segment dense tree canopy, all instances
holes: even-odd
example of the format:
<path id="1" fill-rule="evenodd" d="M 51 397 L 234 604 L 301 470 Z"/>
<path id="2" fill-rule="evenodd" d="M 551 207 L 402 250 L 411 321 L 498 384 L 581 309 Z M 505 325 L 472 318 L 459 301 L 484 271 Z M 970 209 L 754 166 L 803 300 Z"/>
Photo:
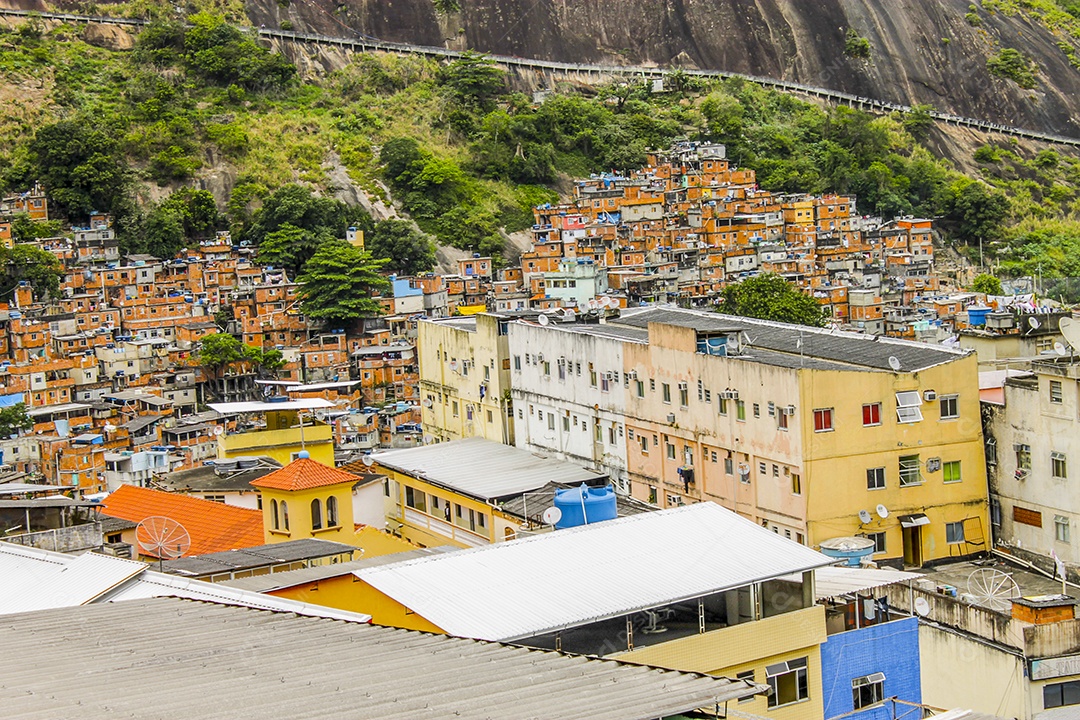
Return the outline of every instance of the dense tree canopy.
<path id="1" fill-rule="evenodd" d="M 129 173 L 116 139 L 116 133 L 101 124 L 100 119 L 80 118 L 72 120 L 63 120 L 39 129 L 29 147 L 31 166 L 26 182 L 35 177 L 44 184 L 53 203 L 71 219 L 86 219 L 92 211 L 111 212 L 127 189 Z"/>
<path id="2" fill-rule="evenodd" d="M 381 312 L 381 306 L 371 295 L 389 289 L 389 283 L 380 273 L 387 261 L 373 259 L 369 253 L 343 241 L 332 241 L 323 243 L 307 263 L 299 280 L 304 283 L 300 291 L 303 312 L 308 318 L 324 321 L 329 327 L 341 327 L 352 323 L 360 318 L 378 316 Z"/>
<path id="3" fill-rule="evenodd" d="M 33 245 L 16 243 L 11 249 L 0 246 L 0 263 L 5 268 L 0 280 L 0 298 L 8 299 L 16 286 L 24 281 L 30 284 L 37 299 L 52 298 L 59 297 L 60 281 L 63 271 L 61 263 L 56 256 Z"/>
<path id="4" fill-rule="evenodd" d="M 975 292 L 991 295 L 1001 295 L 1003 292 L 1001 281 L 992 274 L 983 273 L 976 276 L 973 280 L 971 286 L 971 290 Z"/>
<path id="5" fill-rule="evenodd" d="M 747 317 L 819 327 L 825 324 L 825 315 L 816 301 L 779 275 L 766 273 L 731 284 L 723 289 L 722 302 L 718 308 L 720 312 Z"/>
<path id="6" fill-rule="evenodd" d="M 30 429 L 33 425 L 33 420 L 27 415 L 25 403 L 20 402 L 0 409 L 0 438 L 7 438 L 17 434 L 22 430 Z"/>
<path id="7" fill-rule="evenodd" d="M 376 224 L 374 231 L 365 238 L 365 247 L 375 258 L 387 260 L 386 271 L 403 275 L 414 275 L 431 269 L 435 262 L 435 252 L 431 242 L 408 221 L 396 219 L 389 219 Z"/>

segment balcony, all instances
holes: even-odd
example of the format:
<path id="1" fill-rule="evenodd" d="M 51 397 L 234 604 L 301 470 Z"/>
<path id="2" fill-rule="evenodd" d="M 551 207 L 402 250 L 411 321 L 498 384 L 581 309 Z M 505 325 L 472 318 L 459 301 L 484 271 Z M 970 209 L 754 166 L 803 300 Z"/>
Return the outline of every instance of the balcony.
<path id="1" fill-rule="evenodd" d="M 418 529 L 442 536 L 455 543 L 469 547 L 480 547 L 490 544 L 489 538 L 423 512 L 409 507 L 399 508 L 402 512 L 398 519 Z"/>

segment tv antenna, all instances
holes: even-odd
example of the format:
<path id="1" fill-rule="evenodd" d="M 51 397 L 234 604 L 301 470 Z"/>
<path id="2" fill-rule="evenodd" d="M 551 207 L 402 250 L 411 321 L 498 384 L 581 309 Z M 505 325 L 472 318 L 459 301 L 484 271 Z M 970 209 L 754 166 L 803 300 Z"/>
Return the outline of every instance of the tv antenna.
<path id="1" fill-rule="evenodd" d="M 888 363 L 891 369 L 896 372 L 900 371 L 902 366 L 900 361 L 897 357 L 893 356 L 889 356 Z"/>
<path id="2" fill-rule="evenodd" d="M 176 521 L 164 516 L 149 516 L 137 524 L 135 533 L 137 543 L 143 554 L 149 555 L 159 558 L 159 572 L 165 559 L 173 560 L 183 556 L 190 549 L 191 541 L 189 533 L 183 525 Z"/>
<path id="3" fill-rule="evenodd" d="M 1011 575 L 1000 570 L 989 568 L 979 568 L 970 574 L 967 581 L 968 593 L 974 603 L 999 612 L 1008 612 L 1011 607 L 1011 599 L 1020 597 L 1021 593 L 1018 585 Z"/>

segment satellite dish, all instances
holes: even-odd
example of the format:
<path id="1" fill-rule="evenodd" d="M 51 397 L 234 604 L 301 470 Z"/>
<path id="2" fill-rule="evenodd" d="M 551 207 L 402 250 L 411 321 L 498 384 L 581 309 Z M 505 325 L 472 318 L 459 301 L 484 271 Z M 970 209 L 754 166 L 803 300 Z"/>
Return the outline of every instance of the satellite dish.
<path id="1" fill-rule="evenodd" d="M 1059 325 L 1059 330 L 1071 347 L 1075 350 L 1080 348 L 1080 323 L 1069 317 L 1060 318 Z"/>
<path id="2" fill-rule="evenodd" d="M 1040 322 L 1033 316 L 1027 317 L 1027 322 L 1028 326 L 1032 329 L 1038 329 L 1040 326 Z"/>
<path id="3" fill-rule="evenodd" d="M 871 521 L 871 514 L 866 510 L 864 509 L 859 511 L 858 516 L 861 523 L 865 524 Z"/>
<path id="4" fill-rule="evenodd" d="M 223 434 L 224 430 L 223 426 L 215 426 L 213 433 L 215 436 L 219 436 Z"/>
<path id="5" fill-rule="evenodd" d="M 370 455 L 365 455 L 361 458 L 361 462 L 367 467 L 371 467 L 374 461 Z"/>
<path id="6" fill-rule="evenodd" d="M 569 308 L 564 310 L 564 319 L 568 321 L 572 321 L 576 319 L 576 314 L 574 310 Z"/>
<path id="7" fill-rule="evenodd" d="M 899 372 L 902 366 L 898 358 L 894 356 L 890 356 L 888 359 L 888 363 L 892 370 Z"/>
<path id="8" fill-rule="evenodd" d="M 878 504 L 876 507 L 876 512 L 878 516 L 882 519 L 886 519 L 889 515 L 889 511 L 887 507 L 882 504 Z"/>
<path id="9" fill-rule="evenodd" d="M 543 513 L 542 518 L 543 522 L 548 525 L 555 525 L 562 519 L 562 511 L 557 507 L 548 507 Z"/>
<path id="10" fill-rule="evenodd" d="M 1055 342 L 1053 348 L 1055 353 L 1060 356 L 1064 356 L 1067 352 L 1067 348 L 1060 342 Z"/>
<path id="11" fill-rule="evenodd" d="M 969 575 L 968 582 L 968 592 L 973 598 L 975 604 L 1000 612 L 1007 612 L 1011 607 L 1011 600 L 1022 596 L 1019 587 L 1011 575 L 1000 570 L 989 568 L 979 568 Z"/>
<path id="12" fill-rule="evenodd" d="M 426 445 L 431 444 L 435 440 L 433 436 L 429 435 L 424 435 L 422 439 L 423 443 Z"/>
<path id="13" fill-rule="evenodd" d="M 918 615 L 925 617 L 929 614 L 930 610 L 929 602 L 923 597 L 918 597 L 915 601 L 915 610 Z"/>
<path id="14" fill-rule="evenodd" d="M 161 516 L 150 516 L 138 523 L 135 533 L 137 543 L 143 554 L 159 558 L 159 568 L 160 562 L 167 559 L 171 560 L 181 557 L 190 549 L 191 541 L 189 533 L 180 523 L 167 517 Z"/>
<path id="15" fill-rule="evenodd" d="M 550 318 L 545 314 L 541 314 L 538 318 L 538 323 L 543 326 L 547 326 L 550 322 Z"/>
<path id="16" fill-rule="evenodd" d="M 423 402 L 424 407 L 428 408 L 432 408 L 434 403 L 433 402 L 430 398 L 426 398 Z"/>
<path id="17" fill-rule="evenodd" d="M 458 368 L 458 364 L 456 360 L 454 360 L 449 363 L 449 369 L 452 371 L 456 372 Z"/>

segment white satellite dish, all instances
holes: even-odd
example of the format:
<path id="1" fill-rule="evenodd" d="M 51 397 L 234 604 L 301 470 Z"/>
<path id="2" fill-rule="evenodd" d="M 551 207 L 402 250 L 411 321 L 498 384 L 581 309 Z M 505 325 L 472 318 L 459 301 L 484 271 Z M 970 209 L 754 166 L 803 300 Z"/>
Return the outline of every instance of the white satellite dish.
<path id="1" fill-rule="evenodd" d="M 374 461 L 370 455 L 365 455 L 361 457 L 361 462 L 367 467 L 371 467 Z"/>
<path id="2" fill-rule="evenodd" d="M 1060 356 L 1067 354 L 1067 349 L 1063 343 L 1059 342 L 1055 342 L 1053 348 L 1055 353 Z"/>
<path id="3" fill-rule="evenodd" d="M 573 321 L 576 317 L 576 312 L 572 309 L 568 308 L 564 310 L 564 319 L 567 321 Z"/>
<path id="4" fill-rule="evenodd" d="M 138 523 L 135 532 L 137 543 L 143 554 L 159 558 L 159 569 L 161 561 L 176 559 L 183 556 L 190 548 L 191 542 L 190 535 L 184 526 L 176 521 L 164 516 L 150 516 Z"/>
<path id="5" fill-rule="evenodd" d="M 1080 323 L 1071 318 L 1066 317 L 1059 320 L 1059 330 L 1073 350 L 1080 349 Z"/>
<path id="6" fill-rule="evenodd" d="M 864 524 L 869 523 L 871 519 L 871 514 L 867 510 L 863 509 L 859 511 L 858 516 L 861 523 Z"/>
<path id="7" fill-rule="evenodd" d="M 980 568 L 969 574 L 968 583 L 968 592 L 973 598 L 975 604 L 1000 612 L 1007 612 L 1011 607 L 1011 599 L 1021 597 L 1021 592 L 1018 585 L 1010 574 L 994 568 Z"/>
<path id="8" fill-rule="evenodd" d="M 456 372 L 458 368 L 458 364 L 456 360 L 452 360 L 449 364 L 449 369 L 452 371 Z"/>
<path id="9" fill-rule="evenodd" d="M 918 597 L 915 601 L 915 610 L 918 615 L 925 617 L 929 614 L 930 610 L 929 602 L 924 597 Z"/>
<path id="10" fill-rule="evenodd" d="M 897 372 L 901 370 L 901 364 L 898 358 L 894 356 L 890 356 L 888 359 L 888 363 L 892 370 Z"/>
<path id="11" fill-rule="evenodd" d="M 429 398 L 426 398 L 423 402 L 423 406 L 429 409 L 433 407 L 433 400 Z"/>
<path id="12" fill-rule="evenodd" d="M 539 324 L 543 326 L 547 326 L 550 322 L 550 318 L 544 314 L 540 314 L 537 320 Z"/>
<path id="13" fill-rule="evenodd" d="M 428 434 L 423 436 L 422 441 L 425 445 L 428 445 L 434 442 L 435 438 Z"/>
<path id="14" fill-rule="evenodd" d="M 221 426 L 215 426 L 213 433 L 215 436 L 219 436 L 224 433 L 224 428 Z"/>
<path id="15" fill-rule="evenodd" d="M 1032 329 L 1038 329 L 1041 325 L 1038 319 L 1033 316 L 1029 316 L 1027 320 L 1027 325 Z"/>
<path id="16" fill-rule="evenodd" d="M 881 503 L 876 506 L 876 512 L 878 516 L 882 519 L 886 519 L 889 515 L 889 511 L 887 507 Z"/>
<path id="17" fill-rule="evenodd" d="M 543 512 L 542 517 L 543 522 L 548 525 L 555 525 L 562 519 L 562 511 L 557 507 L 552 506 L 548 508 Z"/>

